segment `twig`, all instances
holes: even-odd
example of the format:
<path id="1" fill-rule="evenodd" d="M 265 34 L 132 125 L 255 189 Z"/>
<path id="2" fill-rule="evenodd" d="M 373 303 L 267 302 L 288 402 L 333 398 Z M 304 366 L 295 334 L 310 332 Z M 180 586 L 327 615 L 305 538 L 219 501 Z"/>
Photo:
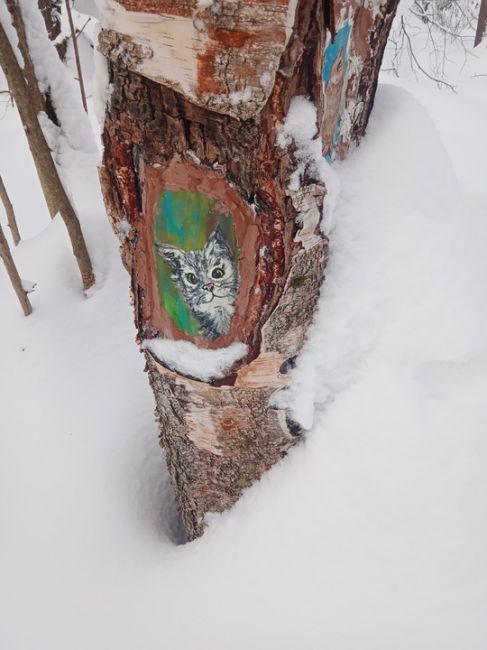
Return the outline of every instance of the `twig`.
<path id="1" fill-rule="evenodd" d="M 439 23 L 430 15 L 423 12 L 419 13 L 415 12 L 411 7 L 409 10 L 412 14 L 421 19 L 426 18 L 428 23 L 429 23 L 450 36 L 455 39 L 471 39 L 474 37 L 471 35 L 463 35 L 452 31 L 443 26 Z"/>
<path id="2" fill-rule="evenodd" d="M 88 110 L 84 85 L 81 66 L 77 41 L 77 38 L 71 11 L 70 0 L 65 0 L 68 17 L 71 33 L 75 57 L 75 59 L 78 75 L 78 80 L 80 88 L 83 106 L 86 113 L 88 113 Z"/>
<path id="3" fill-rule="evenodd" d="M 409 52 L 412 59 L 415 63 L 420 71 L 427 77 L 438 84 L 442 84 L 451 89 L 456 94 L 456 90 L 454 86 L 444 80 L 434 76 L 427 72 L 419 62 L 414 52 L 410 37 L 406 29 L 404 22 L 404 18 L 405 17 L 401 16 L 401 27 L 407 40 Z"/>
<path id="4" fill-rule="evenodd" d="M 85 28 L 91 20 L 91 17 L 88 17 L 81 29 L 77 29 L 76 39 L 78 38 L 80 34 L 82 34 Z"/>

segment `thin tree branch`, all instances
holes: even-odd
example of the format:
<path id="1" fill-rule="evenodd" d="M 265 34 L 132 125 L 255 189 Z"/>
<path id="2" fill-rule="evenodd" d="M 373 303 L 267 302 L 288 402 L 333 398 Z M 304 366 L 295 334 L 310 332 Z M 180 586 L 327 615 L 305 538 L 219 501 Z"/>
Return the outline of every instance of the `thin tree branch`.
<path id="1" fill-rule="evenodd" d="M 0 175 L 0 199 L 4 206 L 7 218 L 8 223 L 14 242 L 15 246 L 17 246 L 21 240 L 20 235 L 17 224 L 14 210 L 2 178 Z"/>
<path id="2" fill-rule="evenodd" d="M 76 67 L 77 67 L 78 79 L 83 106 L 86 113 L 88 113 L 88 109 L 82 73 L 81 63 L 80 60 L 76 32 L 73 21 L 70 3 L 70 0 L 65 0 L 68 17 L 71 33 L 75 57 Z"/>
<path id="3" fill-rule="evenodd" d="M 436 83 L 444 85 L 449 88 L 456 93 L 456 89 L 453 85 L 438 77 L 433 76 L 420 64 L 414 52 L 414 49 L 412 45 L 411 39 L 406 29 L 403 16 L 401 16 L 401 28 L 406 38 L 410 55 L 412 59 L 420 71 L 427 77 Z"/>
<path id="4" fill-rule="evenodd" d="M 0 256 L 4 263 L 6 270 L 23 310 L 25 316 L 32 314 L 32 307 L 26 291 L 24 289 L 22 285 L 22 281 L 16 267 L 1 226 L 0 227 Z"/>

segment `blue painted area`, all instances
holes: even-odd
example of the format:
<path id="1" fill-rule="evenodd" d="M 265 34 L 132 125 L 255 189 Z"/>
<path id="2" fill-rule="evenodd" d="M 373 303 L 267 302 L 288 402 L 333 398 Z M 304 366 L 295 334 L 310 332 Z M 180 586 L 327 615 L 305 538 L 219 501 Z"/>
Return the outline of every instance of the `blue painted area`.
<path id="1" fill-rule="evenodd" d="M 351 27 L 348 21 L 336 34 L 333 42 L 329 43 L 324 52 L 324 62 L 322 76 L 324 82 L 328 84 L 333 67 L 339 55 L 341 55 L 344 66 L 345 64 Z"/>
<path id="2" fill-rule="evenodd" d="M 340 130 L 342 119 L 341 121 L 341 116 L 339 115 L 336 120 L 335 127 L 332 138 L 332 142 L 333 148 L 334 149 L 339 142 L 341 135 Z"/>
<path id="3" fill-rule="evenodd" d="M 348 21 L 338 30 L 333 41 L 328 44 L 324 51 L 324 61 L 322 75 L 323 80 L 326 86 L 330 82 L 333 70 L 337 61 L 341 57 L 342 76 L 346 79 L 348 63 L 348 53 L 349 41 L 351 30 L 351 22 Z M 333 158 L 333 152 L 340 140 L 341 115 L 337 114 L 332 137 L 332 142 L 330 143 L 331 151 L 326 157 L 330 163 Z M 342 110 L 342 104 L 339 110 Z"/>

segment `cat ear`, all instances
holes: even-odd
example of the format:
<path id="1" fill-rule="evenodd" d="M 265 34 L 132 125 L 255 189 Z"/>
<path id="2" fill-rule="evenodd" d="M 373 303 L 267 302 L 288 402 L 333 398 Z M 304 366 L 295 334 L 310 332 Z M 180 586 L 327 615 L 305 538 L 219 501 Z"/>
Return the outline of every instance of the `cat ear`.
<path id="1" fill-rule="evenodd" d="M 183 258 L 183 251 L 171 245 L 163 244 L 156 242 L 154 245 L 158 255 L 171 266 L 173 270 L 179 269 L 181 266 L 181 262 Z"/>
<path id="2" fill-rule="evenodd" d="M 220 225 L 216 224 L 208 238 L 204 248 L 208 252 L 212 251 L 210 250 L 215 247 L 226 252 L 230 257 L 232 254 L 231 249 L 223 232 Z"/>

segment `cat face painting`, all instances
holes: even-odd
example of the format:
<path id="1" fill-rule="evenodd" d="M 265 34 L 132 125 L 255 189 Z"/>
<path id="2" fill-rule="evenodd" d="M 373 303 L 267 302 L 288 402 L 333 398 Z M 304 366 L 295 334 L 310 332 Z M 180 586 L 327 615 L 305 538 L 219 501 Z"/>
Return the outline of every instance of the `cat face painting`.
<path id="1" fill-rule="evenodd" d="M 202 249 L 186 251 L 172 245 L 155 242 L 156 253 L 170 266 L 171 278 L 185 302 L 188 308 L 199 324 L 199 334 L 213 340 L 228 332 L 234 311 L 239 282 L 236 262 L 231 248 L 219 224 L 217 224 L 210 233 Z"/>

